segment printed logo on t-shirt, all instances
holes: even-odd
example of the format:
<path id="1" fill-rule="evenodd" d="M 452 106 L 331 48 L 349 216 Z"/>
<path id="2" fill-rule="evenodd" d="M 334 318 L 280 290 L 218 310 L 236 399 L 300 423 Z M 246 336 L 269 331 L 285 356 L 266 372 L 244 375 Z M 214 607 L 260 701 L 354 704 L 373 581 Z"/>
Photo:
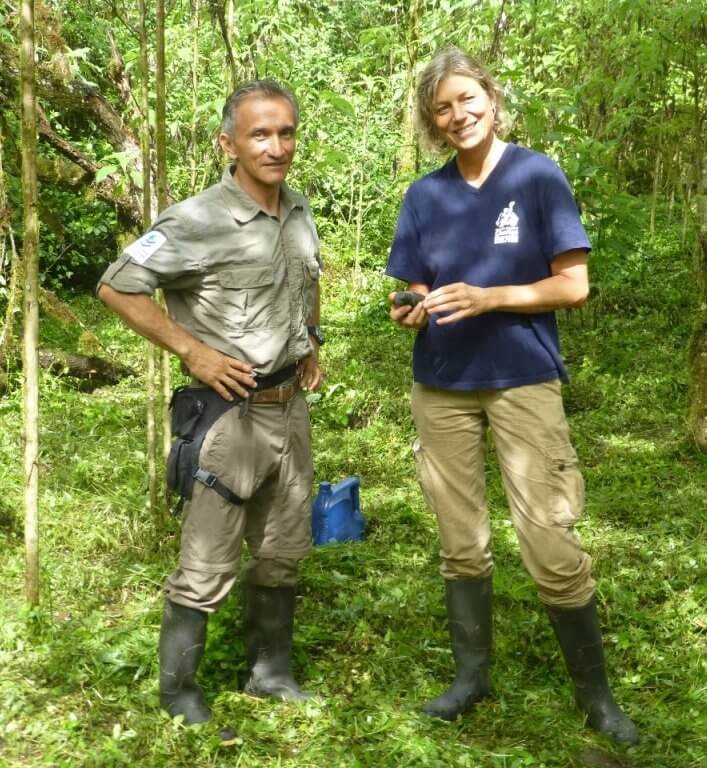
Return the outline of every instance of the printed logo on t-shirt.
<path id="1" fill-rule="evenodd" d="M 519 243 L 519 217 L 514 212 L 515 201 L 511 201 L 503 210 L 497 218 L 495 231 L 494 244 L 515 243 Z"/>
<path id="2" fill-rule="evenodd" d="M 130 256 L 132 261 L 142 265 L 166 242 L 166 237 L 161 233 L 157 231 L 151 231 L 146 234 L 126 248 L 125 252 Z"/>

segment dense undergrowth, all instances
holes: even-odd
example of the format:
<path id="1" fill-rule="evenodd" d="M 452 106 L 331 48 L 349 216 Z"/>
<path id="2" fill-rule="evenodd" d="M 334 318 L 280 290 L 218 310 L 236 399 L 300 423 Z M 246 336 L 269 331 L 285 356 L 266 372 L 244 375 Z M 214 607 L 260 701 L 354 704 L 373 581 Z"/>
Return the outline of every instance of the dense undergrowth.
<path id="1" fill-rule="evenodd" d="M 434 521 L 425 508 L 414 476 L 409 405 L 411 338 L 388 323 L 385 297 L 390 285 L 375 270 L 366 271 L 367 287 L 353 290 L 348 269 L 331 262 L 324 281 L 325 387 L 312 404 L 317 479 L 360 475 L 368 533 L 364 543 L 317 548 L 303 565 L 295 640 L 298 675 L 326 701 L 298 706 L 250 699 L 237 691 L 244 664 L 237 595 L 213 618 L 202 678 L 218 720 L 231 723 L 241 735 L 237 748 L 222 750 L 209 727 L 185 729 L 158 710 L 156 650 L 161 608 L 160 585 L 176 559 L 178 523 L 154 521 L 147 512 L 144 461 L 144 382 L 138 377 L 87 395 L 65 380 L 44 376 L 42 398 L 41 524 L 42 606 L 32 612 L 23 607 L 20 389 L 0 399 L 0 593 L 0 766 L 132 766 L 187 768 L 214 766 L 398 766 L 506 768 L 697 768 L 705 757 L 705 510 L 707 506 L 707 462 L 686 437 L 687 355 L 694 301 L 689 255 L 669 231 L 637 246 L 619 267 L 597 255 L 594 268 L 595 298 L 584 310 L 560 317 L 564 351 L 573 381 L 565 390 L 566 406 L 587 482 L 588 504 L 578 530 L 594 560 L 611 675 L 617 696 L 642 729 L 642 745 L 626 751 L 582 727 L 554 638 L 521 564 L 495 465 L 488 469 L 496 564 L 494 697 L 453 725 L 418 716 L 418 707 L 452 678 Z M 71 303 L 114 356 L 139 367 L 144 346 L 88 296 Z M 42 330 L 49 341 L 67 344 L 66 330 L 45 321 Z"/>

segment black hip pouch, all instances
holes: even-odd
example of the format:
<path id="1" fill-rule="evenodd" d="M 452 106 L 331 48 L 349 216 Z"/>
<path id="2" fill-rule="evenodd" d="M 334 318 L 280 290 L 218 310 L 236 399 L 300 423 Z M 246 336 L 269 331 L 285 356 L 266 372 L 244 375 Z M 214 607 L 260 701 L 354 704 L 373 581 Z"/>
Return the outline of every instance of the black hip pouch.
<path id="1" fill-rule="evenodd" d="M 175 390 L 170 401 L 172 434 L 174 439 L 167 459 L 166 478 L 167 486 L 184 499 L 191 500 L 195 478 L 199 466 L 199 454 L 206 435 L 213 424 L 226 412 L 241 402 L 241 398 L 236 398 L 232 401 L 225 400 L 219 394 L 209 387 L 193 387 L 185 386 Z"/>
<path id="2" fill-rule="evenodd" d="M 248 404 L 242 397 L 234 394 L 234 400 L 226 401 L 214 390 L 207 386 L 183 386 L 175 390 L 170 401 L 171 425 L 173 440 L 167 461 L 166 474 L 166 485 L 181 497 L 182 501 L 191 499 L 195 480 L 213 489 L 232 504 L 242 504 L 243 500 L 213 474 L 200 468 L 199 457 L 202 445 L 210 428 L 222 415 L 239 404 Z M 295 375 L 297 368 L 293 365 L 258 380 L 256 389 L 266 389 L 280 384 Z M 175 511 L 181 510 L 181 502 Z"/>

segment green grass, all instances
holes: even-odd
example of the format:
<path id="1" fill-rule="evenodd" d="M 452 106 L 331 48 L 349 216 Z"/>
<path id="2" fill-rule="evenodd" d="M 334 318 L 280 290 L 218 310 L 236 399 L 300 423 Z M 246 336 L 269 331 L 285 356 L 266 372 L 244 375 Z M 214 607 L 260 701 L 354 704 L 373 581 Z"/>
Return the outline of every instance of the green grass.
<path id="1" fill-rule="evenodd" d="M 643 742 L 633 749 L 618 748 L 582 726 L 555 641 L 521 562 L 495 464 L 488 469 L 496 565 L 494 697 L 453 725 L 418 716 L 419 706 L 452 679 L 434 520 L 425 508 L 414 476 L 409 405 L 411 337 L 392 328 L 385 311 L 388 283 L 370 270 L 366 289 L 352 289 L 347 271 L 334 265 L 325 273 L 324 322 L 329 341 L 322 352 L 327 381 L 313 408 L 316 478 L 333 480 L 359 474 L 369 535 L 364 543 L 317 548 L 303 565 L 295 637 L 297 674 L 327 701 L 298 706 L 250 699 L 237 690 L 244 667 L 236 594 L 212 620 L 202 679 L 218 720 L 235 726 L 241 743 L 230 751 L 220 748 L 210 726 L 185 729 L 158 710 L 156 649 L 161 609 L 161 584 L 176 558 L 179 524 L 155 522 L 147 509 L 143 435 L 144 381 L 135 378 L 88 395 L 66 380 L 44 377 L 42 397 L 41 525 L 42 605 L 31 612 L 23 606 L 23 575 L 20 402 L 18 389 L 0 400 L 0 567 L 0 766 L 170 766 L 426 767 L 533 768 L 698 768 L 707 752 L 705 712 L 705 510 L 707 506 L 707 457 L 697 453 L 686 437 L 687 354 L 694 294 L 685 271 L 686 257 L 672 241 L 641 250 L 650 267 L 628 264 L 626 281 L 597 266 L 600 287 L 595 308 L 561 318 L 563 344 L 573 382 L 565 391 L 566 407 L 587 482 L 588 504 L 578 530 L 593 559 L 614 693 L 642 728 Z M 72 304 L 111 352 L 139 367 L 142 344 L 85 296 Z M 61 335 L 45 323 L 48 338 Z"/>

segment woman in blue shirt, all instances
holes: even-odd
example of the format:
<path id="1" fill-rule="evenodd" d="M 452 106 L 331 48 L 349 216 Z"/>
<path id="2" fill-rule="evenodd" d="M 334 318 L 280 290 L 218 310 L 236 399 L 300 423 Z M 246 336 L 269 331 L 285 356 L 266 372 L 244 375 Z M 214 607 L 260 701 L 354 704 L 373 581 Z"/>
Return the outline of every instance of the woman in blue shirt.
<path id="1" fill-rule="evenodd" d="M 480 63 L 456 48 L 439 53 L 423 71 L 418 89 L 418 118 L 425 137 L 434 146 L 456 152 L 450 162 L 411 185 L 404 199 L 386 273 L 401 280 L 422 297 L 415 306 L 393 304 L 389 316 L 400 326 L 417 330 L 413 356 L 412 410 L 418 436 L 414 448 L 417 472 L 426 501 L 437 516 L 441 542 L 441 574 L 445 580 L 448 621 L 457 674 L 450 688 L 423 708 L 427 714 L 451 720 L 488 695 L 493 565 L 484 481 L 486 433 L 492 433 L 521 554 L 550 617 L 575 686 L 576 700 L 592 726 L 617 742 L 637 743 L 638 729 L 615 702 L 607 681 L 589 557 L 573 530 L 584 504 L 584 486 L 563 409 L 559 384 L 568 377 L 560 355 L 554 309 L 581 305 L 588 296 L 587 254 L 591 248 L 569 185 L 561 170 L 549 157 L 501 140 L 509 124 L 500 87 Z"/>

